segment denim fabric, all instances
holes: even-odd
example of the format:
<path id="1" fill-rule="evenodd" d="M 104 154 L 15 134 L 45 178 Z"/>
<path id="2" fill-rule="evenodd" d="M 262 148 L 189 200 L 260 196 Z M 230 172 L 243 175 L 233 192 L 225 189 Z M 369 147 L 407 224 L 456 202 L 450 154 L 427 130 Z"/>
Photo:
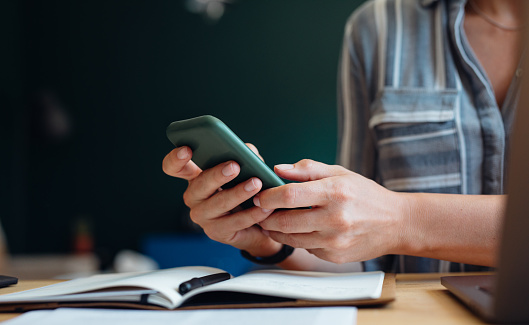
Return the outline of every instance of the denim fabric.
<path id="1" fill-rule="evenodd" d="M 491 84 L 467 41 L 463 28 L 465 0 L 376 0 L 367 2 L 352 14 L 346 26 L 338 80 L 339 120 L 338 164 L 374 180 L 393 191 L 471 194 L 504 194 L 506 153 L 519 89 L 519 78 L 514 76 L 506 99 L 500 109 L 496 102 Z M 388 256 L 366 262 L 365 268 L 400 272 L 433 272 L 441 268 L 463 270 L 463 265 L 449 266 L 427 258 Z"/>

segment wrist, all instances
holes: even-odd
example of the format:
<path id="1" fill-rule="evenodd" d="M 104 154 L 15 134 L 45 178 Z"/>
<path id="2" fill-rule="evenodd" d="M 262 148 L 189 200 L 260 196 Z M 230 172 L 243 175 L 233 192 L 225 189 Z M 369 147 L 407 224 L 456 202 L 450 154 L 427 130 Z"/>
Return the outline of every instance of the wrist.
<path id="1" fill-rule="evenodd" d="M 248 248 L 242 248 L 242 250 L 244 250 L 254 257 L 266 257 L 274 255 L 280 251 L 283 245 L 267 237 L 267 238 L 268 239 L 263 242 L 258 243 L 256 246 Z"/>
<path id="2" fill-rule="evenodd" d="M 251 255 L 248 251 L 241 250 L 241 255 L 246 259 L 258 264 L 267 265 L 272 265 L 279 264 L 283 262 L 294 252 L 294 248 L 290 246 L 283 244 L 281 248 L 278 252 L 273 255 L 264 257 L 258 257 Z"/>
<path id="3" fill-rule="evenodd" d="M 418 221 L 417 216 L 421 214 L 419 211 L 421 211 L 420 196 L 415 193 L 405 193 L 393 192 L 396 196 L 396 200 L 395 218 L 397 223 L 394 246 L 394 250 L 391 254 L 410 255 L 416 255 L 420 241 L 418 237 L 419 233 Z"/>

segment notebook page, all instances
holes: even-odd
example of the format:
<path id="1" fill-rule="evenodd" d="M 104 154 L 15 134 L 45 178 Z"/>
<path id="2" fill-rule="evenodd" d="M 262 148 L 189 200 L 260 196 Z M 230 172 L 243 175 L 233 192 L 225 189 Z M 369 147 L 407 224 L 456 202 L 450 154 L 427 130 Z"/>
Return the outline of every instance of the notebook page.
<path id="1" fill-rule="evenodd" d="M 276 270 L 269 270 L 267 271 L 257 271 L 248 273 L 230 280 L 214 284 L 207 287 L 197 289 L 183 296 L 187 298 L 203 292 L 214 291 L 229 291 L 258 294 L 288 298 L 325 301 L 344 300 L 377 299 L 381 295 L 384 277 L 384 273 L 379 271 L 373 272 L 343 273 L 344 274 L 331 273 L 307 272 Z"/>
<path id="2" fill-rule="evenodd" d="M 0 303 L 5 302 L 21 302 L 42 301 L 43 298 L 50 297 L 49 301 L 53 301 L 52 297 L 103 289 L 114 287 L 141 287 L 155 290 L 161 293 L 170 303 L 171 308 L 177 306 L 182 297 L 176 290 L 181 283 L 195 277 L 200 277 L 215 273 L 223 272 L 222 270 L 209 267 L 180 267 L 143 273 L 103 274 L 64 282 L 40 288 L 0 296 Z"/>

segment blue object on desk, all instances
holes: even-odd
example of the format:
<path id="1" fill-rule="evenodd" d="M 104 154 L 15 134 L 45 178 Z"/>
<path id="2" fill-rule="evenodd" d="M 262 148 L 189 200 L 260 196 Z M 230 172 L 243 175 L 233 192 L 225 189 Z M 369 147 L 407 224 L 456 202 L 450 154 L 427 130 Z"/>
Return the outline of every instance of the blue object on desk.
<path id="1" fill-rule="evenodd" d="M 253 264 L 242 257 L 239 250 L 231 246 L 214 241 L 202 234 L 153 234 L 145 236 L 142 240 L 141 247 L 142 253 L 154 259 L 159 264 L 160 268 L 168 268 L 182 266 L 205 266 L 216 267 L 226 271 L 235 276 L 243 274 L 253 268 Z"/>

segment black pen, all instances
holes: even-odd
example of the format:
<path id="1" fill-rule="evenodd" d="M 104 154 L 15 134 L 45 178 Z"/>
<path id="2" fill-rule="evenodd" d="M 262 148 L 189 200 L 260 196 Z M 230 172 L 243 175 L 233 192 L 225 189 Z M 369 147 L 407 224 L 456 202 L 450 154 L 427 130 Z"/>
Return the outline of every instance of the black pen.
<path id="1" fill-rule="evenodd" d="M 184 282 L 179 286 L 178 291 L 182 296 L 192 290 L 209 285 L 227 280 L 231 278 L 230 274 L 226 272 L 222 272 L 224 273 L 220 273 L 209 275 L 202 277 L 196 277 Z"/>

